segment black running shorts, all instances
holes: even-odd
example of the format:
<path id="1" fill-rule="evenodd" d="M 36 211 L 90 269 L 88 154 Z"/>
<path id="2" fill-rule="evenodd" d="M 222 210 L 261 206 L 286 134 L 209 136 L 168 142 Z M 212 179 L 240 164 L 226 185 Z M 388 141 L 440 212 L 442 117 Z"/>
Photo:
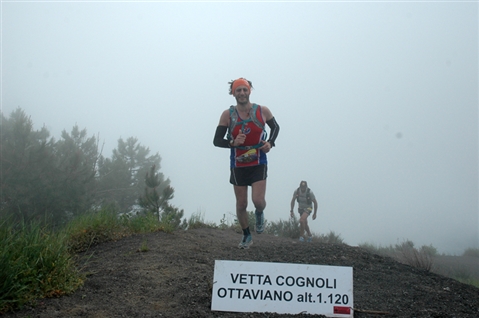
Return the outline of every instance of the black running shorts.
<path id="1" fill-rule="evenodd" d="M 267 179 L 267 164 L 263 164 L 249 167 L 231 168 L 230 183 L 237 186 L 251 186 L 255 182 Z"/>

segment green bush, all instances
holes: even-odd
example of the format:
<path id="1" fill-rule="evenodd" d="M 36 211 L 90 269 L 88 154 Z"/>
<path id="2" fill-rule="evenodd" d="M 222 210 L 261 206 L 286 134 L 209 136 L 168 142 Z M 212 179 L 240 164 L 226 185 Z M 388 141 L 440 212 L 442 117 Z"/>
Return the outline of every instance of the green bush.
<path id="1" fill-rule="evenodd" d="M 151 213 L 147 213 L 140 215 L 129 216 L 127 215 L 122 215 L 120 218 L 122 226 L 130 232 L 133 233 L 139 233 L 152 232 L 156 230 L 158 226 L 158 218 L 156 214 Z"/>
<path id="2" fill-rule="evenodd" d="M 159 220 L 157 214 L 150 212 L 141 213 L 137 215 L 130 215 L 124 214 L 119 216 L 116 208 L 109 207 L 105 207 L 97 211 L 90 211 L 79 216 L 74 219 L 66 226 L 64 230 L 69 239 L 69 248 L 75 252 L 85 251 L 91 246 L 107 241 L 116 240 L 134 233 L 145 233 L 158 231 L 171 232 L 181 227 L 181 219 L 183 216 L 183 210 L 179 210 L 172 208 L 167 209 L 160 214 Z"/>
<path id="3" fill-rule="evenodd" d="M 206 222 L 204 219 L 204 215 L 205 214 L 200 211 L 196 211 L 198 212 L 192 213 L 192 214 L 186 223 L 184 228 L 186 229 L 205 228 L 205 227 L 210 228 L 217 228 L 216 224 L 212 222 Z"/>
<path id="4" fill-rule="evenodd" d="M 175 208 L 171 206 L 167 206 L 164 210 L 160 215 L 160 219 L 159 222 L 161 230 L 162 230 L 169 233 L 182 227 L 181 224 L 181 219 L 184 215 L 184 211 L 177 208 Z"/>
<path id="5" fill-rule="evenodd" d="M 278 236 L 291 238 L 298 239 L 300 235 L 299 222 L 298 218 L 295 216 L 286 220 L 280 220 L 276 222 L 269 222 L 265 228 L 265 233 L 272 234 Z"/>
<path id="6" fill-rule="evenodd" d="M 0 221 L 0 243 L 2 247 L 0 254 L 0 313 L 19 308 L 28 303 L 38 298 L 56 296 L 72 292 L 82 284 L 83 280 L 75 265 L 72 257 L 73 253 L 86 250 L 91 246 L 104 242 L 121 238 L 136 233 L 145 233 L 159 230 L 169 232 L 179 228 L 183 211 L 172 209 L 163 215 L 161 221 L 154 213 L 132 216 L 118 216 L 117 209 L 110 207 L 105 207 L 97 211 L 90 211 L 75 218 L 62 229 L 55 232 L 42 228 L 39 223 L 23 224 L 15 225 L 4 220 Z M 142 251 L 147 251 L 147 246 L 145 241 Z"/>
<path id="7" fill-rule="evenodd" d="M 86 251 L 89 247 L 104 242 L 120 238 L 130 234 L 130 228 L 134 228 L 129 221 L 128 218 L 124 217 L 119 218 L 115 209 L 108 208 L 104 208 L 97 211 L 90 211 L 79 216 L 70 221 L 63 230 L 68 238 L 68 247 L 74 252 Z"/>
<path id="8" fill-rule="evenodd" d="M 383 247 L 365 243 L 359 244 L 359 246 L 368 250 L 373 253 L 380 255 L 391 257 L 400 262 L 404 264 L 431 271 L 433 264 L 433 258 L 437 253 L 437 249 L 431 245 L 427 246 L 425 245 L 418 249 L 414 247 L 414 243 L 408 239 L 404 241 L 393 246 Z"/>
<path id="9" fill-rule="evenodd" d="M 16 226 L 4 220 L 0 224 L 0 243 L 2 247 L 0 254 L 0 313 L 19 308 L 37 298 L 56 296 L 70 293 L 84 282 L 77 271 L 73 260 L 66 243 L 67 239 L 63 233 L 53 233 L 41 227 L 38 223 L 22 224 Z"/>
<path id="10" fill-rule="evenodd" d="M 415 248 L 413 243 L 410 241 L 406 241 L 400 245 L 396 245 L 396 249 L 398 252 L 397 258 L 403 263 L 419 268 L 429 271 L 432 269 L 433 263 L 432 255 L 429 253 L 434 252 L 429 248 L 423 248 L 419 249 Z"/>
<path id="11" fill-rule="evenodd" d="M 360 243 L 362 244 L 358 244 L 358 246 L 367 250 L 372 253 L 373 253 L 384 256 L 393 257 L 393 259 L 396 253 L 396 252 L 393 246 L 392 245 L 384 247 L 382 246 L 370 243 Z"/>
<path id="12" fill-rule="evenodd" d="M 226 230 L 228 229 L 233 230 L 238 233 L 242 232 L 241 231 L 241 228 L 237 219 L 236 214 L 234 214 L 230 213 L 229 215 L 225 214 L 223 214 L 223 216 L 220 220 L 219 225 L 216 226 L 216 223 L 215 227 L 222 230 Z"/>
<path id="13" fill-rule="evenodd" d="M 295 214 L 294 216 L 286 220 L 280 220 L 276 222 L 269 222 L 266 224 L 265 233 L 272 234 L 278 236 L 290 238 L 295 239 L 299 239 L 300 233 L 299 224 L 299 220 Z M 343 244 L 343 240 L 340 236 L 333 231 L 331 231 L 327 234 L 318 234 L 311 232 L 313 239 L 313 241 L 322 243 L 335 244 Z"/>
<path id="14" fill-rule="evenodd" d="M 327 234 L 322 234 L 317 236 L 313 234 L 313 240 L 317 240 L 318 241 L 322 243 L 335 244 L 344 244 L 344 240 L 341 238 L 340 234 L 337 234 L 333 231 L 331 231 Z"/>
<path id="15" fill-rule="evenodd" d="M 463 256 L 475 257 L 479 258 L 479 248 L 469 248 L 464 251 Z"/>

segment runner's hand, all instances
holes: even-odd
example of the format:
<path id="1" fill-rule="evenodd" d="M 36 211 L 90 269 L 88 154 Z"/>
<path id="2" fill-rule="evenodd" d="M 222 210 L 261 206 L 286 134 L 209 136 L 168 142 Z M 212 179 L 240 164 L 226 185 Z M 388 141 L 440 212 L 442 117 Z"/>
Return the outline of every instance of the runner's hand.
<path id="1" fill-rule="evenodd" d="M 263 140 L 261 141 L 263 145 L 258 149 L 262 151 L 265 153 L 268 153 L 271 149 L 271 144 L 268 142 Z"/>
<path id="2" fill-rule="evenodd" d="M 238 135 L 236 136 L 235 141 L 236 145 L 240 145 L 244 144 L 246 137 L 246 135 L 244 134 L 242 130 L 240 130 Z"/>

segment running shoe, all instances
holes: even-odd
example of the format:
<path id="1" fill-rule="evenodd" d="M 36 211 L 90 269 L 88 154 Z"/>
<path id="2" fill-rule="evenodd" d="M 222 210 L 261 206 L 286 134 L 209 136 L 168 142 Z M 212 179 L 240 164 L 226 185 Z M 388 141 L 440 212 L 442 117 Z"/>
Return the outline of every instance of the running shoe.
<path id="1" fill-rule="evenodd" d="M 312 242 L 312 236 L 310 236 L 307 238 L 307 242 Z"/>
<path id="2" fill-rule="evenodd" d="M 248 249 L 253 243 L 251 234 L 247 235 L 243 235 L 243 237 L 241 241 L 238 246 L 238 248 L 243 249 Z"/>
<path id="3" fill-rule="evenodd" d="M 300 236 L 299 239 L 300 242 L 304 242 L 304 237 Z"/>
<path id="4" fill-rule="evenodd" d="M 264 229 L 264 214 L 262 210 L 260 213 L 256 211 L 255 213 L 256 215 L 256 230 L 257 234 L 259 234 L 263 233 Z"/>

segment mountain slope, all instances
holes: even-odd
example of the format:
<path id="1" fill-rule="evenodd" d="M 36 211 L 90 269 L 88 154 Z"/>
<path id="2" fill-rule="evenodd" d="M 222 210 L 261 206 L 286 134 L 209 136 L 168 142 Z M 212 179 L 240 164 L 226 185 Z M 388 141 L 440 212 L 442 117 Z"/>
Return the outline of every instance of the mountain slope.
<path id="1" fill-rule="evenodd" d="M 231 260 L 347 266 L 353 267 L 354 302 L 355 317 L 403 317 L 479 317 L 479 289 L 448 278 L 398 263 L 392 259 L 369 253 L 363 249 L 344 245 L 323 244 L 318 242 L 302 243 L 289 239 L 265 234 L 253 236 L 254 244 L 249 250 L 238 250 L 237 245 L 242 236 L 232 230 L 202 228 L 169 234 L 161 232 L 132 236 L 118 241 L 101 244 L 78 256 L 78 264 L 88 276 L 83 287 L 70 296 L 39 300 L 37 306 L 3 316 L 8 317 L 201 317 L 314 317 L 306 314 L 284 315 L 273 313 L 253 313 L 215 312 L 210 310 L 215 260 Z"/>

